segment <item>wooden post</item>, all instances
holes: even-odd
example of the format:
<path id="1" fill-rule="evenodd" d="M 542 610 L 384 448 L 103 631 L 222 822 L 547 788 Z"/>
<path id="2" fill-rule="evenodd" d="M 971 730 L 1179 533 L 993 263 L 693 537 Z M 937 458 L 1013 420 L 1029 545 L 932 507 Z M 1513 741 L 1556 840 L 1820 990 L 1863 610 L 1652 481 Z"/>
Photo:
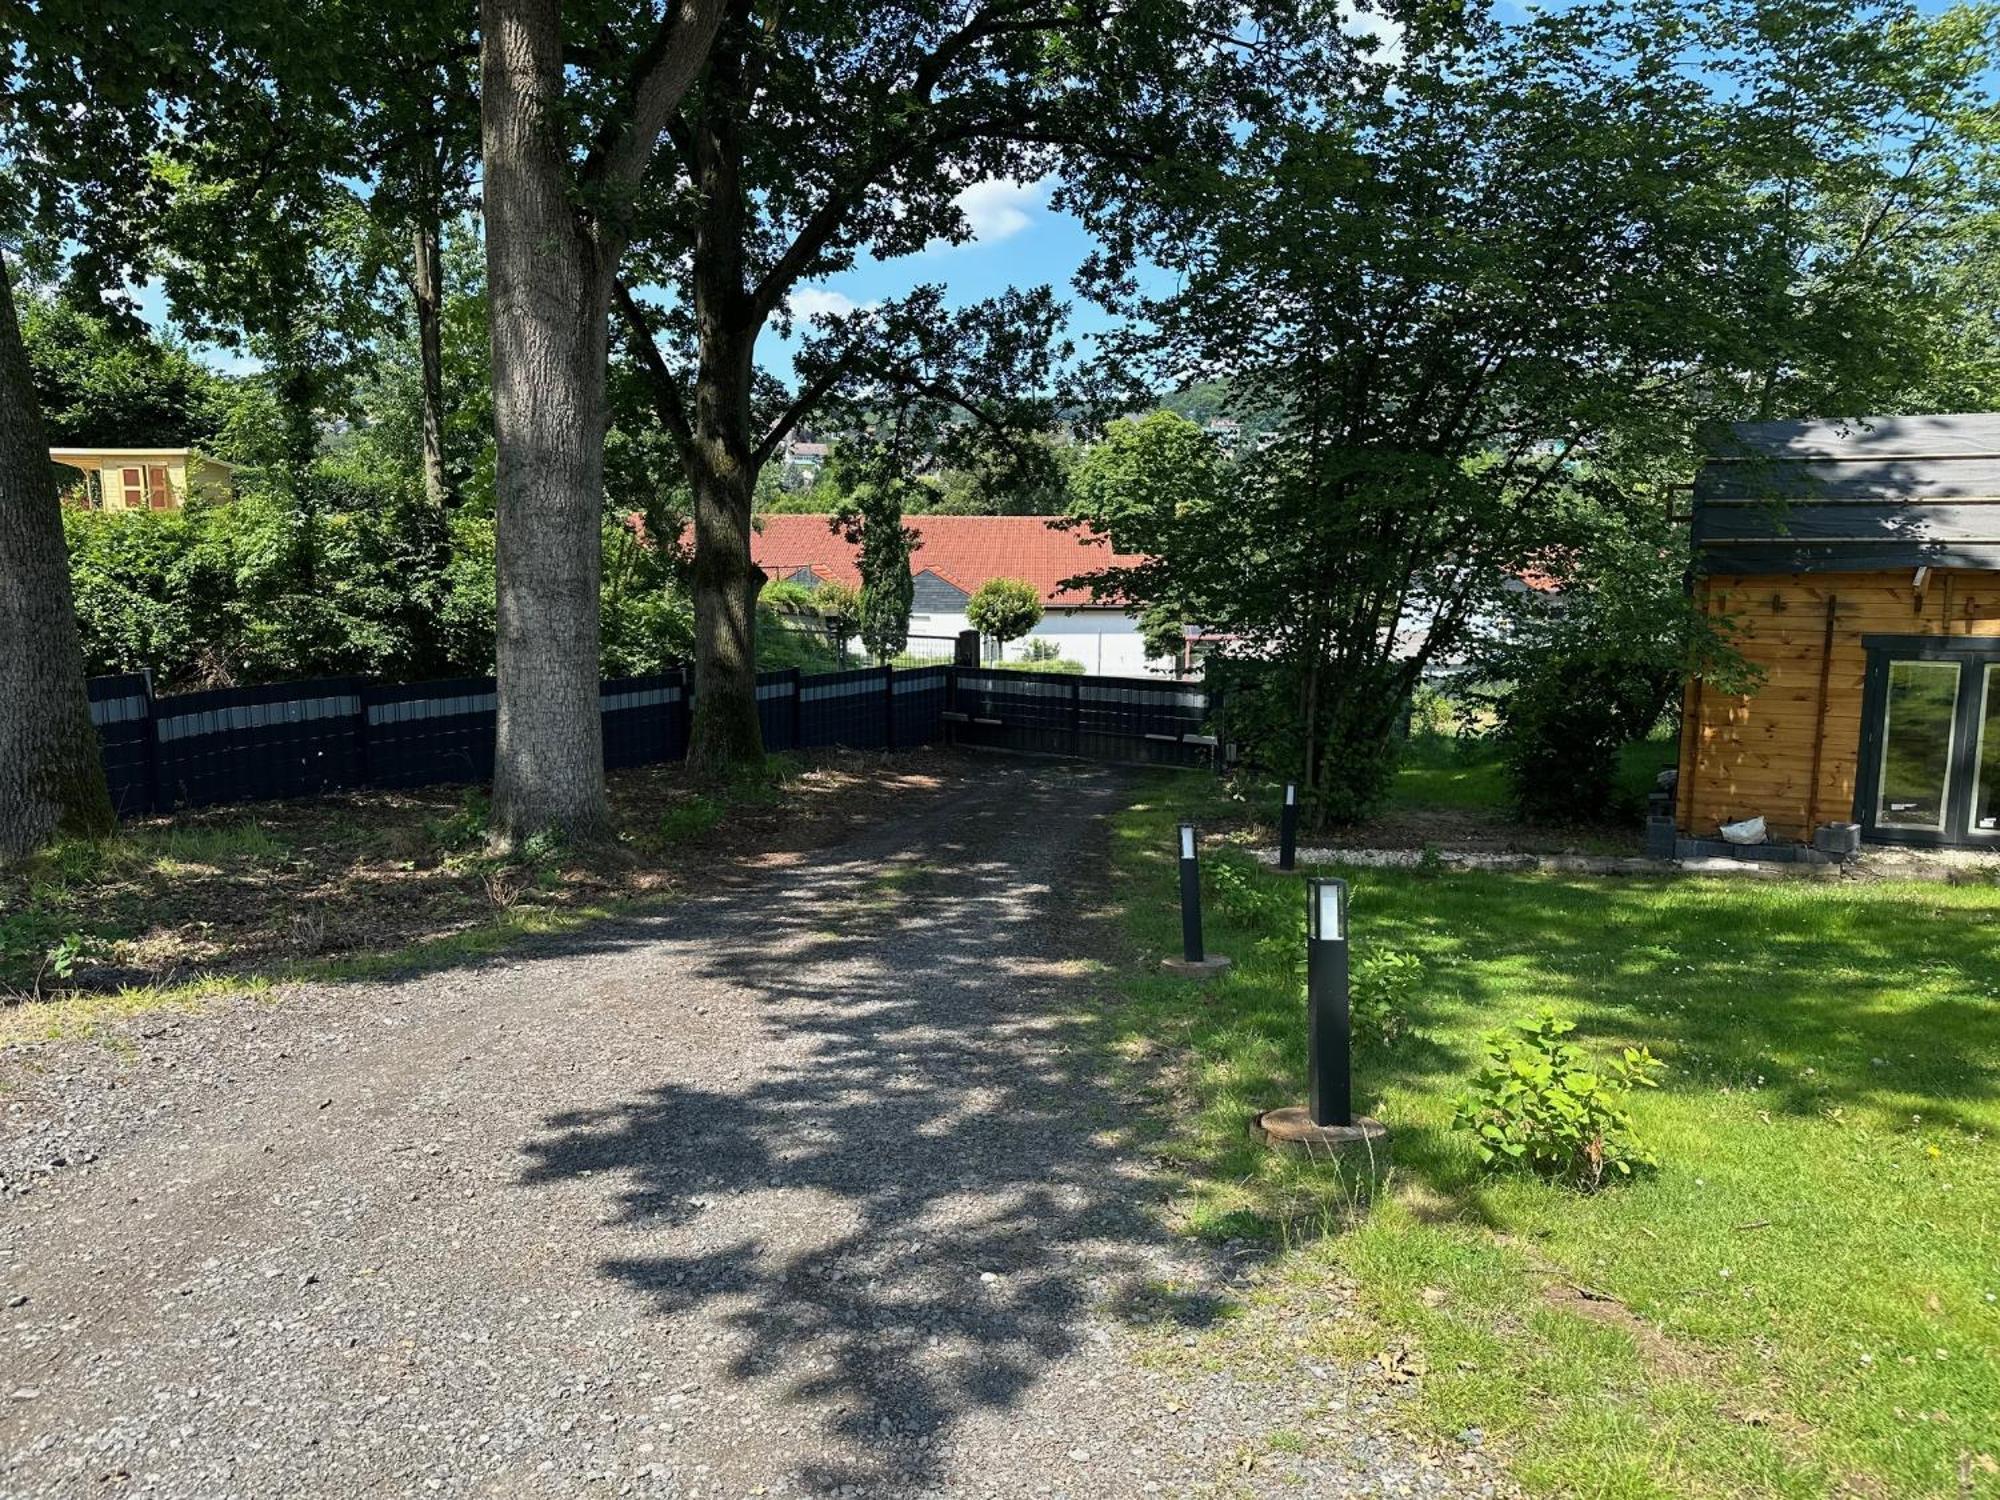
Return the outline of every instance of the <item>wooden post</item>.
<path id="1" fill-rule="evenodd" d="M 1837 595 L 1830 593 L 1827 597 L 1816 710 L 1805 834 L 1805 841 L 1810 842 L 1817 827 L 1820 798 L 1820 782 L 1824 743 L 1824 724 L 1828 701 L 1831 658 L 1836 621 Z"/>

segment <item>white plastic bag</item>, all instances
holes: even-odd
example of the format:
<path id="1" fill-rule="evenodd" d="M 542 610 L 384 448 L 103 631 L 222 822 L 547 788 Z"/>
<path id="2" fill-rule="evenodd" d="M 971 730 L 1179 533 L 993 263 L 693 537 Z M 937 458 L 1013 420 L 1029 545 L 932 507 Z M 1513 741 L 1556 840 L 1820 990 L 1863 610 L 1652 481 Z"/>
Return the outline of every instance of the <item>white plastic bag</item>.
<path id="1" fill-rule="evenodd" d="M 1765 820 L 1761 815 L 1746 820 L 1720 825 L 1720 834 L 1726 842 L 1739 845 L 1756 845 L 1766 842 L 1767 834 Z"/>

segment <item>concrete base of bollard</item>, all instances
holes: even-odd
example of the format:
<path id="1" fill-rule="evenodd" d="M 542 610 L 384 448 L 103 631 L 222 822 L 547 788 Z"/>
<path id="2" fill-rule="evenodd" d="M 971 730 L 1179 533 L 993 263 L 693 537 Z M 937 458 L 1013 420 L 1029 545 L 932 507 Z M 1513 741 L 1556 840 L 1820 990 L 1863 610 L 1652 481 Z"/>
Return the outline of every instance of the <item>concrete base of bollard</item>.
<path id="1" fill-rule="evenodd" d="M 1218 976 L 1232 967 L 1232 959 L 1221 955 L 1209 955 L 1202 959 L 1192 962 L 1180 956 L 1169 957 L 1162 960 L 1162 968 L 1176 976 L 1193 978 Z"/>
<path id="2" fill-rule="evenodd" d="M 1387 1160 L 1389 1129 L 1378 1120 L 1357 1116 L 1350 1125 L 1315 1126 L 1306 1107 L 1294 1106 L 1264 1112 L 1252 1120 L 1252 1134 L 1272 1149 L 1289 1149 L 1312 1155 L 1338 1155 L 1364 1159 Z"/>

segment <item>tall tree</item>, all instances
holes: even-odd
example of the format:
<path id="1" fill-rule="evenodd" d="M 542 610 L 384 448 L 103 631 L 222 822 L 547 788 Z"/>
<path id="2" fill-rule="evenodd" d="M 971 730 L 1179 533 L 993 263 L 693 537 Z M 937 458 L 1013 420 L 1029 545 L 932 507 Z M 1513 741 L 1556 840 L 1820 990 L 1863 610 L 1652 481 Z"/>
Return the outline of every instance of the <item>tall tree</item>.
<path id="1" fill-rule="evenodd" d="M 0 653 L 0 861 L 26 854 L 55 833 L 95 834 L 110 831 L 113 814 L 85 691 L 83 666 L 53 466 L 16 315 L 4 256 L 0 256 L 0 639 L 9 643 Z"/>
<path id="2" fill-rule="evenodd" d="M 972 237 L 961 194 L 974 183 L 1064 175 L 1072 188 L 1180 150 L 1192 161 L 1227 144 L 1227 95 L 1255 29 L 1237 7 L 1200 0 L 1080 7 L 1068 0 L 999 0 L 971 5 L 912 0 L 863 8 L 833 5 L 782 8 L 734 0 L 707 69 L 671 126 L 677 181 L 659 173 L 627 288 L 666 285 L 681 302 L 662 319 L 631 294 L 622 301 L 635 342 L 662 345 L 654 362 L 663 425 L 678 437 L 695 502 L 696 692 L 691 767 L 714 773 L 762 755 L 755 700 L 755 600 L 763 578 L 750 561 L 750 520 L 758 473 L 791 431 L 857 371 L 895 365 L 894 343 L 912 324 L 894 310 L 821 329 L 824 357 L 785 394 L 759 376 L 755 347 L 768 322 L 790 326 L 789 299 L 799 283 L 841 272 L 866 253 L 889 258 Z M 990 310 L 1031 314 L 1028 324 L 979 329 L 989 346 L 1045 333 L 1028 302 Z"/>
<path id="3" fill-rule="evenodd" d="M 908 459 L 899 449 L 902 424 L 886 443 L 874 435 L 836 451 L 833 476 L 849 498 L 829 521 L 832 530 L 859 548 L 858 565 L 861 581 L 857 630 L 865 648 L 878 663 L 892 660 L 905 650 L 914 598 L 914 580 L 909 563 L 919 534 L 903 524 L 906 500 L 916 485 L 910 476 Z"/>
<path id="4" fill-rule="evenodd" d="M 1970 108 L 1993 13 L 1946 16 L 1935 31 L 1899 2 L 1854 19 L 1822 6 L 1807 79 L 1791 6 L 1760 0 L 1712 4 L 1581 5 L 1504 24 L 1474 10 L 1335 84 L 1305 71 L 1292 75 L 1287 106 L 1254 123 L 1231 158 L 1154 183 L 1105 227 L 1115 252 L 1100 266 L 1102 296 L 1131 319 L 1109 346 L 1134 359 L 1152 387 L 1213 378 L 1250 409 L 1278 414 L 1269 438 L 1240 455 L 1217 502 L 1182 508 L 1172 486 L 1123 487 L 1088 507 L 1146 565 L 1095 580 L 1103 597 L 1168 611 L 1241 639 L 1220 648 L 1242 734 L 1273 762 L 1296 766 L 1322 814 L 1357 816 L 1382 788 L 1397 710 L 1428 664 L 1462 651 L 1514 576 L 1581 555 L 1597 530 L 1653 509 L 1701 423 L 1775 390 L 1780 415 L 1853 414 L 1925 367 L 1920 345 L 1950 315 L 1937 290 L 1984 188 L 1934 216 L 1929 187 L 1899 188 L 1898 150 L 1925 158 L 1938 129 L 1940 191 L 1965 187 L 1991 116 Z M 1143 255 L 1175 276 L 1172 295 L 1145 297 L 1125 271 Z M 1764 39 L 1776 34 L 1790 63 L 1773 72 Z"/>
<path id="5" fill-rule="evenodd" d="M 471 207 L 472 177 L 480 146 L 476 53 L 466 45 L 478 14 L 473 0 L 451 0 L 443 5 L 372 5 L 363 13 L 368 24 L 355 36 L 356 76 L 349 92 L 361 103 L 354 120 L 375 185 L 368 204 L 375 219 L 408 244 L 406 274 L 418 356 L 420 468 L 426 498 L 439 511 L 452 507 L 456 491 L 447 455 L 448 408 L 444 342 L 447 283 L 444 228 Z"/>
<path id="6" fill-rule="evenodd" d="M 203 85 L 186 60 L 209 58 L 220 48 L 172 4 L 50 2 L 10 11 L 8 46 L 0 58 L 0 244 L 26 243 L 53 263 L 67 247 L 75 280 L 94 289 L 116 290 L 141 260 L 153 201 L 146 161 L 168 132 L 189 118 L 177 105 Z M 29 361 L 23 347 L 8 268 L 0 258 L 0 570 L 0 798 L 0 859 L 18 856 L 60 831 L 95 833 L 109 829 L 112 813 L 89 713 L 59 505 Z"/>
<path id="7" fill-rule="evenodd" d="M 493 368 L 498 542 L 498 725 L 492 832 L 502 844 L 548 828 L 587 838 L 600 832 L 606 819 L 598 695 L 600 544 L 608 318 L 614 281 L 630 235 L 630 205 L 654 158 L 660 135 L 701 67 L 723 15 L 724 0 L 668 0 L 665 15 L 598 15 L 596 28 L 573 22 L 574 46 L 568 59 L 560 0 L 483 0 L 481 46 L 482 153 Z M 569 62 L 594 61 L 587 80 L 571 81 Z"/>

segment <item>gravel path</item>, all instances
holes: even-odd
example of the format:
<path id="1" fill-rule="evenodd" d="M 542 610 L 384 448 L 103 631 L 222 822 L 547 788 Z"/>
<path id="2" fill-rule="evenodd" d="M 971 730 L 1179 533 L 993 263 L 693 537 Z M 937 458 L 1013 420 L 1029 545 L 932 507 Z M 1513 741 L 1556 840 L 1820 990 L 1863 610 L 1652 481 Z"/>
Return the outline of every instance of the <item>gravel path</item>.
<path id="1" fill-rule="evenodd" d="M 1490 1494 L 1477 1455 L 1440 1455 L 1393 1436 L 1365 1379 L 1313 1366 L 1219 1375 L 1192 1357 L 1245 1288 L 1156 1224 L 1163 1186 L 1115 1137 L 1133 1104 L 1115 1097 L 1079 1024 L 1104 915 L 1082 903 L 1122 781 L 1104 769 L 995 763 L 805 868 L 762 871 L 670 908 L 427 977 L 317 989 L 129 1026 L 129 1046 L 27 1049 L 0 1072 L 0 1495 L 791 1495 Z"/>

